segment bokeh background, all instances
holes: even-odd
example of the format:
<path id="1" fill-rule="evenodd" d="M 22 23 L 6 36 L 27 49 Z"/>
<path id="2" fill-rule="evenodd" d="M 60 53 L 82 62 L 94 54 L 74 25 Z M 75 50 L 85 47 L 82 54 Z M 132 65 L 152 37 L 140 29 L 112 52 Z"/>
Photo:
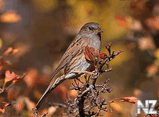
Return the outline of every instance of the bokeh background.
<path id="1" fill-rule="evenodd" d="M 159 79 L 158 75 L 159 55 L 159 0 L 0 0 L 0 81 L 1 91 L 4 87 L 4 82 L 7 90 L 0 94 L 0 109 L 1 113 L 0 116 L 4 117 L 19 116 L 29 117 L 33 116 L 32 109 L 45 90 L 49 83 L 50 77 L 57 65 L 63 53 L 74 38 L 83 24 L 90 22 L 96 22 L 100 24 L 103 31 L 102 38 L 102 52 L 106 52 L 105 45 L 112 41 L 113 44 L 111 49 L 116 51 L 123 50 L 125 51 L 109 64 L 113 67 L 113 71 L 104 75 L 99 79 L 99 83 L 103 82 L 106 78 L 110 78 L 109 84 L 113 90 L 110 94 L 107 93 L 102 95 L 108 102 L 116 98 L 130 96 L 134 96 L 143 101 L 146 99 L 159 99 Z M 65 82 L 50 94 L 40 110 L 40 114 L 43 114 L 48 111 L 49 112 L 47 116 L 59 117 L 63 116 L 63 109 L 56 107 L 49 107 L 47 103 L 50 102 L 54 102 L 63 103 L 66 99 L 66 93 L 74 97 L 76 96 L 77 92 L 69 90 L 72 80 Z M 103 116 L 120 117 L 136 116 L 136 105 L 128 103 L 117 102 L 111 105 L 113 112 L 101 113 Z M 7 84 L 5 79 L 14 77 L 17 75 L 23 75 L 24 73 L 28 73 L 26 77 L 17 81 L 11 87 L 7 88 L 10 84 Z M 10 106 L 7 106 L 8 103 L 15 103 Z"/>

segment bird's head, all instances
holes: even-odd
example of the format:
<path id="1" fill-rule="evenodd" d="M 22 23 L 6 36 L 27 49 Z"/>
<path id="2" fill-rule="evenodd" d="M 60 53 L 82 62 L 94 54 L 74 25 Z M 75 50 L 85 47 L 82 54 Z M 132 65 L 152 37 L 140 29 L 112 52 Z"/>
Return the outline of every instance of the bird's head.
<path id="1" fill-rule="evenodd" d="M 91 23 L 86 23 L 81 29 L 79 32 L 80 34 L 85 35 L 99 35 L 100 36 L 103 31 L 101 29 L 100 25 L 98 23 L 90 22 Z"/>

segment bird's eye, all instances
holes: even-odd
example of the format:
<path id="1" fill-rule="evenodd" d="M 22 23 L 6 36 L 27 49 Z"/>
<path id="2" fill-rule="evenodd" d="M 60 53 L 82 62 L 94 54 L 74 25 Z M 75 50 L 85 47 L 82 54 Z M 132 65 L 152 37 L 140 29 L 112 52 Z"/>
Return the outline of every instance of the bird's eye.
<path id="1" fill-rule="evenodd" d="M 89 27 L 89 30 L 94 30 L 94 28 L 93 27 Z"/>

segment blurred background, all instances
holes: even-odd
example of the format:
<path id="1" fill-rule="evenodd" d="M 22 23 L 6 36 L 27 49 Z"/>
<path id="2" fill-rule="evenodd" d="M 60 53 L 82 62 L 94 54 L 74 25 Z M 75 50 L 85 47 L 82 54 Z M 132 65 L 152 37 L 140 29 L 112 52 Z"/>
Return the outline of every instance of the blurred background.
<path id="1" fill-rule="evenodd" d="M 100 24 L 103 31 L 102 38 L 102 52 L 106 52 L 105 45 L 112 41 L 113 44 L 111 49 L 116 51 L 123 50 L 125 51 L 109 64 L 113 67 L 113 71 L 102 76 L 97 82 L 102 83 L 106 78 L 110 78 L 109 84 L 113 90 L 110 94 L 107 93 L 101 96 L 109 102 L 115 98 L 130 96 L 134 96 L 143 101 L 146 99 L 151 100 L 159 100 L 159 79 L 158 75 L 159 55 L 159 0 L 0 0 L 0 84 L 2 92 L 0 95 L 0 109 L 1 113 L 0 116 L 4 117 L 19 116 L 29 117 L 33 116 L 32 109 L 43 93 L 50 81 L 50 77 L 57 65 L 61 57 L 82 26 L 88 22 L 96 22 Z M 49 112 L 47 116 L 61 117 L 64 110 L 57 107 L 49 107 L 47 102 L 54 102 L 63 103 L 66 99 L 66 91 L 73 99 L 77 94 L 77 92 L 69 90 L 72 80 L 70 80 L 65 82 L 50 94 L 40 110 L 40 114 L 43 114 L 48 111 Z M 101 113 L 101 115 L 111 117 L 129 117 L 127 116 L 136 117 L 136 105 L 128 103 L 120 103 L 118 102 L 111 105 L 113 112 Z M 28 73 L 26 77 L 14 80 L 14 78 L 23 75 L 24 73 Z M 10 107 L 8 103 L 14 103 Z"/>

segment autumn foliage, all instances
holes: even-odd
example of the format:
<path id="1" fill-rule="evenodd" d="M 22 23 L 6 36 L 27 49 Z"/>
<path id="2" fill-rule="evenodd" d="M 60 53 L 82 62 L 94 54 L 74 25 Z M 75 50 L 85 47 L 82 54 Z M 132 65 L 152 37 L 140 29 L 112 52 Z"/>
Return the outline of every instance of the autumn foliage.
<path id="1" fill-rule="evenodd" d="M 13 116 L 20 116 L 31 117 L 35 116 L 32 109 L 40 98 L 49 84 L 51 75 L 55 69 L 61 57 L 68 46 L 77 33 L 81 26 L 87 22 L 98 22 L 104 32 L 102 35 L 102 44 L 101 53 L 93 48 L 88 46 L 86 46 L 84 55 L 88 61 L 94 62 L 94 66 L 92 67 L 90 72 L 82 71 L 83 76 L 75 80 L 70 80 L 63 83 L 50 93 L 42 106 L 38 112 L 38 116 L 45 116 L 50 117 L 54 116 L 67 117 L 72 114 L 78 115 L 78 109 L 81 113 L 85 108 L 85 114 L 95 116 L 101 115 L 109 117 L 120 116 L 125 117 L 132 116 L 132 117 L 136 116 L 136 104 L 138 99 L 144 102 L 145 99 L 156 100 L 159 102 L 159 46 L 159 0 L 89 0 L 88 1 L 82 0 L 16 0 L 14 1 L 0 0 L 0 116 L 8 117 Z M 76 103 L 82 100 L 79 98 L 85 98 L 87 103 L 84 108 L 80 108 L 82 103 Z M 156 117 L 159 115 L 145 115 L 142 111 L 142 114 L 137 116 Z M 118 56 L 116 50 L 124 50 L 124 52 Z M 159 103 L 157 103 L 154 109 L 158 111 Z M 92 84 L 95 84 L 94 88 L 88 87 Z M 83 96 L 85 90 L 88 97 Z M 96 81 L 91 77 L 97 77 Z M 60 76 L 63 72 L 62 70 L 59 74 Z"/>

